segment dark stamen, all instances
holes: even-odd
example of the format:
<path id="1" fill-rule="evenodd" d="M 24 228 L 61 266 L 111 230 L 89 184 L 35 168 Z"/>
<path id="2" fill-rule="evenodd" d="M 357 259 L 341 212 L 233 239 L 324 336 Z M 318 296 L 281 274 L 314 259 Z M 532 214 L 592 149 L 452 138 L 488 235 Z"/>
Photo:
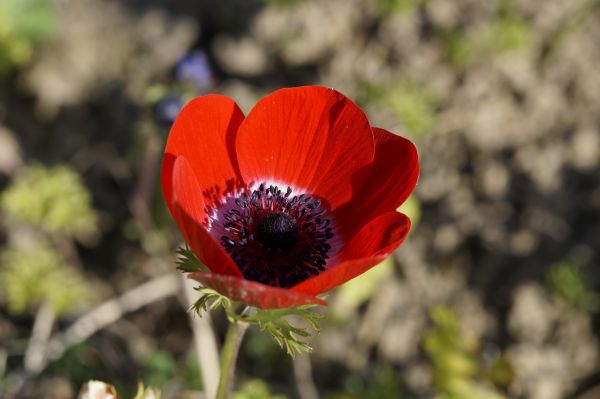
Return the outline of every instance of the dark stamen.
<path id="1" fill-rule="evenodd" d="M 258 224 L 257 233 L 257 237 L 265 247 L 273 249 L 280 249 L 284 250 L 290 248 L 297 242 L 298 230 L 294 219 L 285 213 L 279 212 L 266 214 Z"/>
<path id="2" fill-rule="evenodd" d="M 294 196 L 290 187 L 283 191 L 278 187 L 271 185 L 267 187 L 264 183 L 252 192 L 244 192 L 233 200 L 234 206 L 222 214 L 224 235 L 220 238 L 222 245 L 231 255 L 246 279 L 260 282 L 269 285 L 283 287 L 290 287 L 325 270 L 331 246 L 328 242 L 334 235 L 329 219 L 322 217 L 326 212 L 320 200 L 306 194 Z"/>

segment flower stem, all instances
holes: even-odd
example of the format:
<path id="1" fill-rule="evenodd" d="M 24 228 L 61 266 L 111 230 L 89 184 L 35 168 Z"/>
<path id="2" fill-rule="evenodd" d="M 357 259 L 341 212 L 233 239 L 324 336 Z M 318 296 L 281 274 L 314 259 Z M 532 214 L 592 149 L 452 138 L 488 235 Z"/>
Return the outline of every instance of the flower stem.
<path id="1" fill-rule="evenodd" d="M 249 325 L 248 323 L 238 321 L 234 321 L 229 326 L 221 353 L 220 366 L 220 376 L 216 399 L 228 399 L 230 396 L 232 386 L 235 372 L 235 366 L 241 342 L 244 335 Z"/>

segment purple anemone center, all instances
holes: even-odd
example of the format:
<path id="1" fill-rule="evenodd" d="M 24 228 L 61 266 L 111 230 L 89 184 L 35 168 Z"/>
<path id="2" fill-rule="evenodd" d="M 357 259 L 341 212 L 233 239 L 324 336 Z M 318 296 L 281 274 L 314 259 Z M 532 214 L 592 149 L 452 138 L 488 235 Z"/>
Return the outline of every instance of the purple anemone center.
<path id="1" fill-rule="evenodd" d="M 293 196 L 291 187 L 284 192 L 275 186 L 267 187 L 262 183 L 257 190 L 243 192 L 234 202 L 234 205 L 223 213 L 223 235 L 220 241 L 231 256 L 246 279 L 273 286 L 288 288 L 324 271 L 331 247 L 330 241 L 334 236 L 330 220 L 324 216 L 326 211 L 320 200 L 304 194 Z"/>

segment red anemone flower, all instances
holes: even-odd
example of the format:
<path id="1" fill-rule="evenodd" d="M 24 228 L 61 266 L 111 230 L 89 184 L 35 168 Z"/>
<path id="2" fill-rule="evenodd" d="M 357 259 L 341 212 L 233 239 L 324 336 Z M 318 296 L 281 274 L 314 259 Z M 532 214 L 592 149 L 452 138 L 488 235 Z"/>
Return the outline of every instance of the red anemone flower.
<path id="1" fill-rule="evenodd" d="M 410 218 L 395 211 L 414 189 L 418 176 L 418 157 L 415 147 L 410 141 L 382 129 L 371 127 L 363 111 L 349 99 L 333 89 L 309 86 L 278 90 L 259 101 L 246 118 L 233 100 L 222 95 L 206 95 L 192 100 L 182 109 L 169 134 L 162 166 L 162 185 L 167 204 L 185 239 L 197 256 L 211 270 L 190 273 L 190 277 L 232 299 L 263 308 L 281 308 L 311 303 L 326 304 L 317 296 L 361 274 L 382 261 L 403 242 L 410 228 Z"/>

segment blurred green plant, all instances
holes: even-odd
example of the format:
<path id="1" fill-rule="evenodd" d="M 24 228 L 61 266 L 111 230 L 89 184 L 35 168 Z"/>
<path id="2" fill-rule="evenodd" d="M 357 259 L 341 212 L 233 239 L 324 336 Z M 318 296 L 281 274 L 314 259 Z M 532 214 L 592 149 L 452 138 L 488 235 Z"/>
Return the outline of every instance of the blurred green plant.
<path id="1" fill-rule="evenodd" d="M 418 6 L 427 2 L 427 0 L 374 0 L 376 6 L 380 12 L 384 14 L 395 13 L 409 13 L 414 11 Z"/>
<path id="2" fill-rule="evenodd" d="M 138 385 L 138 389 L 136 395 L 133 399 L 160 399 L 161 397 L 161 393 L 158 389 L 151 387 L 145 387 L 143 383 L 140 382 Z"/>
<path id="3" fill-rule="evenodd" d="M 66 377 L 72 383 L 74 387 L 81 387 L 86 383 L 91 380 L 109 378 L 107 371 L 101 367 L 99 359 L 97 357 L 97 351 L 90 342 L 84 342 L 76 344 L 67 349 L 63 356 L 59 359 L 53 362 L 49 363 L 44 373 L 50 375 L 54 375 L 58 374 Z"/>
<path id="4" fill-rule="evenodd" d="M 232 395 L 233 399 L 287 399 L 287 396 L 280 394 L 272 394 L 269 389 L 267 383 L 262 380 L 255 379 L 243 383 L 239 390 Z"/>
<path id="5" fill-rule="evenodd" d="M 13 68 L 26 64 L 32 57 L 35 45 L 39 42 L 50 37 L 55 30 L 57 23 L 57 17 L 50 1 L 46 0 L 1 0 L 0 5 L 0 73 L 6 72 Z"/>
<path id="6" fill-rule="evenodd" d="M 505 390 L 509 388 L 516 375 L 516 372 L 509 360 L 503 353 L 499 353 L 492 358 L 485 372 L 485 377 L 496 386 Z"/>
<path id="7" fill-rule="evenodd" d="M 421 214 L 421 204 L 417 196 L 413 194 L 407 198 L 405 202 L 397 209 L 397 211 L 403 213 L 409 217 L 411 221 L 412 229 L 414 229 L 417 225 L 420 220 Z"/>
<path id="8" fill-rule="evenodd" d="M 497 392 L 490 386 L 484 384 L 483 377 L 485 373 L 481 368 L 477 353 L 477 343 L 462 334 L 460 330 L 458 318 L 451 306 L 439 305 L 431 309 L 430 316 L 434 327 L 425 334 L 423 341 L 424 350 L 429 356 L 433 365 L 433 374 L 434 384 L 438 392 L 437 399 L 502 399 L 506 397 Z"/>
<path id="9" fill-rule="evenodd" d="M 471 64 L 476 57 L 477 47 L 466 36 L 461 30 L 445 30 L 440 32 L 439 36 L 449 61 L 457 68 L 464 68 Z"/>
<path id="10" fill-rule="evenodd" d="M 484 50 L 505 52 L 525 48 L 530 44 L 532 34 L 530 25 L 522 18 L 512 13 L 508 13 L 499 17 L 491 23 L 487 30 L 486 35 L 483 36 L 481 45 Z"/>
<path id="11" fill-rule="evenodd" d="M 142 378 L 146 383 L 152 386 L 158 386 L 160 387 L 165 385 L 177 375 L 177 365 L 172 355 L 168 352 L 159 350 L 156 350 L 151 352 L 144 362 Z"/>
<path id="12" fill-rule="evenodd" d="M 311 1 L 309 0 L 262 0 L 268 5 L 280 7 L 291 7 L 296 5 L 302 2 Z"/>
<path id="13" fill-rule="evenodd" d="M 561 262 L 551 267 L 546 274 L 546 285 L 551 294 L 555 297 L 571 306 L 587 312 L 597 312 L 600 308 L 600 296 L 588 287 L 578 265 L 568 262 Z"/>
<path id="14" fill-rule="evenodd" d="M 332 314 L 337 318 L 346 320 L 351 318 L 355 313 L 357 308 L 370 299 L 377 290 L 381 282 L 393 275 L 394 269 L 394 263 L 391 256 L 376 266 L 359 276 L 349 281 L 338 288 L 333 300 L 331 302 L 330 306 Z"/>
<path id="15" fill-rule="evenodd" d="M 401 134 L 413 137 L 420 137 L 433 131 L 436 123 L 436 110 L 439 104 L 439 98 L 432 90 L 421 84 L 411 79 L 405 77 L 400 79 L 396 82 L 385 86 L 365 85 L 362 94 L 362 101 L 383 104 L 389 108 L 398 118 L 407 130 Z"/>
<path id="16" fill-rule="evenodd" d="M 406 391 L 397 373 L 390 366 L 376 367 L 371 378 L 366 381 L 362 378 L 355 375 L 351 375 L 346 378 L 344 384 L 345 393 L 336 393 L 327 397 L 330 399 L 408 399 L 413 398 Z"/>
<path id="17" fill-rule="evenodd" d="M 269 336 L 259 331 L 250 330 L 247 334 L 246 341 L 242 349 L 251 361 L 252 367 L 251 373 L 258 378 L 273 378 L 274 375 L 284 374 L 291 371 L 289 359 L 280 349 L 279 345 Z"/>
<path id="18" fill-rule="evenodd" d="M 531 25 L 513 9 L 512 2 L 506 0 L 501 2 L 497 12 L 487 25 L 483 26 L 481 31 L 468 35 L 460 29 L 440 31 L 440 38 L 451 63 L 460 68 L 464 68 L 479 60 L 488 58 L 496 54 L 501 54 L 527 48 L 531 43 L 533 34 Z"/>
<path id="19" fill-rule="evenodd" d="M 185 360 L 185 368 L 182 374 L 185 382 L 185 388 L 192 390 L 203 390 L 203 382 L 201 376 L 201 367 L 198 361 L 198 358 L 195 350 L 189 350 Z"/>
<path id="20" fill-rule="evenodd" d="M 32 164 L 22 170 L 0 198 L 0 207 L 9 214 L 20 220 L 42 228 L 48 231 L 72 235 L 83 235 L 95 232 L 97 219 L 96 215 L 91 205 L 91 197 L 77 172 L 68 166 L 58 166 L 51 168 L 47 168 L 38 164 Z"/>
<path id="21" fill-rule="evenodd" d="M 43 301 L 47 301 L 54 311 L 59 314 L 67 312 L 89 298 L 89 290 L 84 281 L 76 272 L 66 265 L 63 259 L 50 247 L 40 243 L 36 248 L 26 251 L 11 249 L 6 249 L 0 252 L 0 294 L 8 303 L 11 313 L 22 313 L 33 307 L 40 305 Z"/>

